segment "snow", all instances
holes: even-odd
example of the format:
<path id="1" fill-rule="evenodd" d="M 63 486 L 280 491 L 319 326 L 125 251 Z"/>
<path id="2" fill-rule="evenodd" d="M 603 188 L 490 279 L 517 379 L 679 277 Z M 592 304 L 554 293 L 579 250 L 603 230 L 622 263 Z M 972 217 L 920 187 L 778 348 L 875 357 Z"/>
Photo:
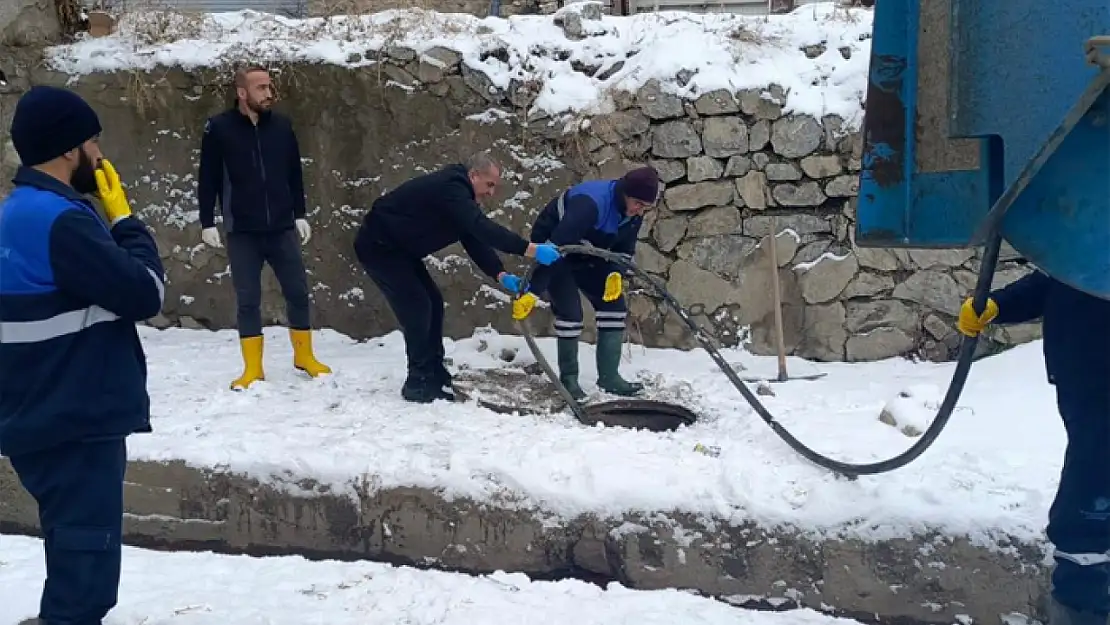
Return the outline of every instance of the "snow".
<path id="1" fill-rule="evenodd" d="M 908 467 L 883 475 L 843 480 L 799 458 L 756 416 L 704 352 L 631 347 L 631 359 L 621 367 L 626 376 L 645 380 L 703 417 L 695 426 L 664 434 L 580 426 L 570 415 L 501 415 L 470 403 L 408 404 L 398 395 L 405 373 L 402 336 L 397 332 L 362 343 L 328 330 L 316 333 L 317 355 L 336 371 L 331 377 L 309 380 L 292 370 L 287 335 L 278 327 L 266 328 L 266 380 L 239 394 L 226 389 L 241 369 L 236 337 L 233 331 L 140 328 L 149 359 L 154 434 L 133 436 L 129 445 L 134 459 L 180 459 L 197 466 L 218 466 L 282 483 L 285 470 L 353 493 L 352 482 L 368 475 L 378 489 L 409 486 L 441 489 L 444 495 L 537 508 L 553 518 L 592 513 L 617 518 L 627 512 L 679 510 L 735 522 L 753 520 L 769 527 L 787 525 L 809 533 L 876 540 L 932 529 L 990 544 L 1003 534 L 1038 544 L 1061 465 L 1065 440 L 1037 341 L 976 363 L 951 424 L 931 449 Z M 816 450 L 844 461 L 871 462 L 899 454 L 914 441 L 878 419 L 882 408 L 903 393 L 929 401 L 946 387 L 955 365 L 892 360 L 857 364 L 816 364 L 789 357 L 789 374 L 827 373 L 822 379 L 773 384 L 775 396 L 761 398 L 783 425 Z M 522 339 L 479 329 L 473 337 L 446 343 L 454 368 L 522 367 L 534 362 Z M 744 367 L 743 376 L 774 377 L 777 360 L 729 348 L 723 357 Z M 583 344 L 580 355 L 586 392 L 594 392 L 593 346 Z M 539 340 L 548 360 L 555 362 L 554 339 Z M 719 454 L 698 453 L 698 444 Z"/>
<path id="2" fill-rule="evenodd" d="M 893 398 L 884 406 L 883 411 L 890 419 L 889 425 L 898 428 L 908 435 L 914 436 L 919 435 L 926 430 L 939 409 L 943 398 L 942 389 L 931 385 L 910 385 Z"/>
<path id="3" fill-rule="evenodd" d="M 119 601 L 103 625 L 521 625 L 539 623 L 572 623 L 584 625 L 859 625 L 854 621 L 829 617 L 807 608 L 780 613 L 747 611 L 677 590 L 635 591 L 613 583 L 605 589 L 578 581 L 532 582 L 525 575 L 499 573 L 478 577 L 363 562 L 308 561 L 299 557 L 254 558 L 203 553 L 165 553 L 125 547 Z M 41 541 L 31 538 L 0 535 L 0 603 L 4 613 L 0 625 L 10 625 L 36 614 L 45 572 Z"/>
<path id="4" fill-rule="evenodd" d="M 418 10 L 392 10 L 375 14 L 298 20 L 250 11 L 182 16 L 157 10 L 124 15 L 115 34 L 99 38 L 84 37 L 77 42 L 52 48 L 46 58 L 55 69 L 74 75 L 125 70 L 149 70 L 159 66 L 222 67 L 230 61 L 324 63 L 352 67 L 371 66 L 378 50 L 408 47 L 435 66 L 443 63 L 425 53 L 439 46 L 459 53 L 467 66 L 485 74 L 494 86 L 505 91 L 513 80 L 542 86 L 532 112 L 552 114 L 602 111 L 611 103 L 607 94 L 621 90 L 634 91 L 653 78 L 661 81 L 665 90 L 690 99 L 717 89 L 765 89 L 775 83 L 783 89 L 786 113 L 842 116 L 848 131 L 859 126 L 869 58 L 872 14 L 869 10 L 841 8 L 830 2 L 803 6 L 789 14 L 757 17 L 715 13 L 703 15 L 672 11 L 584 20 L 589 37 L 570 40 L 552 16 L 478 17 Z M 600 68 L 591 76 L 576 70 L 575 65 Z M 818 50 L 824 50 L 810 59 L 804 50 Z"/>
<path id="5" fill-rule="evenodd" d="M 841 262 L 847 259 L 852 254 L 848 253 L 842 255 L 838 255 L 832 252 L 824 252 L 818 257 L 811 261 L 799 263 L 794 266 L 794 270 L 804 272 L 812 269 L 823 261 Z"/>

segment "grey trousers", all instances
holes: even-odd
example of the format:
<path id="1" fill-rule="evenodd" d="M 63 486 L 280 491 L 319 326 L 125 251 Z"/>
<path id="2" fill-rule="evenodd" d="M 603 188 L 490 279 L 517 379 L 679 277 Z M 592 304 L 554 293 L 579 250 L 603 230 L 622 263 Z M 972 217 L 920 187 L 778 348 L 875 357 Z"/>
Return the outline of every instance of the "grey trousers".
<path id="1" fill-rule="evenodd" d="M 227 250 L 237 302 L 237 324 L 239 336 L 244 338 L 262 335 L 261 302 L 261 273 L 264 264 L 269 264 L 279 283 L 286 305 L 286 312 L 290 329 L 299 330 L 310 330 L 310 304 L 306 273 L 297 232 L 291 228 L 280 232 L 234 232 L 227 235 Z"/>

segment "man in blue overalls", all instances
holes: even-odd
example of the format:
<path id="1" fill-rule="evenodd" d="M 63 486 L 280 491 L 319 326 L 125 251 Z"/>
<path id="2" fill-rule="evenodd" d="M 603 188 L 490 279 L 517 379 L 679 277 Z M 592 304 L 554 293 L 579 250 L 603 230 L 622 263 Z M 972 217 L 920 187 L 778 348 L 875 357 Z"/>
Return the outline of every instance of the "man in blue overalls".
<path id="1" fill-rule="evenodd" d="M 46 577 L 38 617 L 24 622 L 51 625 L 98 625 L 116 603 L 120 574 L 126 437 L 151 430 L 145 356 L 134 324 L 159 314 L 164 298 L 164 272 L 156 244 L 143 222 L 133 216 L 117 172 L 101 154 L 97 139 L 102 128 L 95 111 L 75 93 L 61 89 L 37 86 L 22 96 L 14 112 L 10 136 L 23 165 L 14 178 L 15 189 L 0 205 L 0 454 L 7 456 L 22 484 L 37 502 L 46 558 Z M 98 196 L 104 218 L 84 195 Z"/>
<path id="2" fill-rule="evenodd" d="M 975 314 L 970 298 L 964 302 L 957 325 L 962 334 L 976 337 L 990 322 L 1009 324 L 1042 319 L 1044 356 L 1048 380 L 1056 389 L 1058 409 L 1068 438 L 1058 490 L 1049 512 L 1047 536 L 1054 546 L 1055 567 L 1052 574 L 1052 599 L 1049 612 L 1049 625 L 1107 625 L 1110 612 L 1110 302 L 1075 289 L 1037 271 L 992 294 L 982 315 Z"/>
<path id="3" fill-rule="evenodd" d="M 534 307 L 538 294 L 548 294 L 555 317 L 554 326 L 557 339 L 560 382 L 578 400 L 587 396 L 578 383 L 578 340 L 583 328 L 583 314 L 579 292 L 583 293 L 594 308 L 597 328 L 596 358 L 598 373 L 598 386 L 603 390 L 620 396 L 632 396 L 642 391 L 642 384 L 625 381 L 618 372 L 627 312 L 619 266 L 593 256 L 571 255 L 549 266 L 536 268 L 527 292 L 513 303 L 514 319 L 524 319 Z M 628 172 L 621 179 L 587 181 L 571 188 L 548 204 L 536 219 L 531 232 L 531 241 L 535 243 L 551 242 L 557 246 L 582 243 L 633 256 L 644 211 L 657 202 L 660 186 L 658 172 L 650 167 L 641 167 Z"/>

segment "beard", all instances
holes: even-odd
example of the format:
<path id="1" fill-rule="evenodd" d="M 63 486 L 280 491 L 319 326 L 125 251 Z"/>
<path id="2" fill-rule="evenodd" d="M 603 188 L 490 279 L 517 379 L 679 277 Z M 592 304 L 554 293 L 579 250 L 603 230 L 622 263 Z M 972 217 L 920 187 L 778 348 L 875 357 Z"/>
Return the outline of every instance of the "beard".
<path id="1" fill-rule="evenodd" d="M 260 114 L 270 110 L 272 106 L 273 101 L 269 99 L 258 101 L 248 98 L 246 103 L 249 109 L 255 113 Z"/>
<path id="2" fill-rule="evenodd" d="M 84 149 L 79 149 L 79 159 L 77 167 L 72 173 L 70 184 L 78 193 L 85 194 L 95 194 L 98 190 L 95 175 L 96 166 L 87 154 Z"/>

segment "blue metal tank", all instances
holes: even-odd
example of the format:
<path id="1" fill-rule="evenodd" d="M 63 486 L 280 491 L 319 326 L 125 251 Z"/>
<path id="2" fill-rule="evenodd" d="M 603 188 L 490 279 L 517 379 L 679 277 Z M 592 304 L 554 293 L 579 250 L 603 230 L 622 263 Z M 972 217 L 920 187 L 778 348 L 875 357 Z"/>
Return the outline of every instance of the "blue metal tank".
<path id="1" fill-rule="evenodd" d="M 1110 3 L 1106 0 L 881 0 L 876 3 L 865 120 L 863 161 L 857 210 L 856 243 L 863 247 L 957 248 L 982 245 L 996 224 L 1003 238 L 1032 263 L 1065 284 L 1110 300 L 1110 60 L 1100 50 L 1110 51 Z"/>

